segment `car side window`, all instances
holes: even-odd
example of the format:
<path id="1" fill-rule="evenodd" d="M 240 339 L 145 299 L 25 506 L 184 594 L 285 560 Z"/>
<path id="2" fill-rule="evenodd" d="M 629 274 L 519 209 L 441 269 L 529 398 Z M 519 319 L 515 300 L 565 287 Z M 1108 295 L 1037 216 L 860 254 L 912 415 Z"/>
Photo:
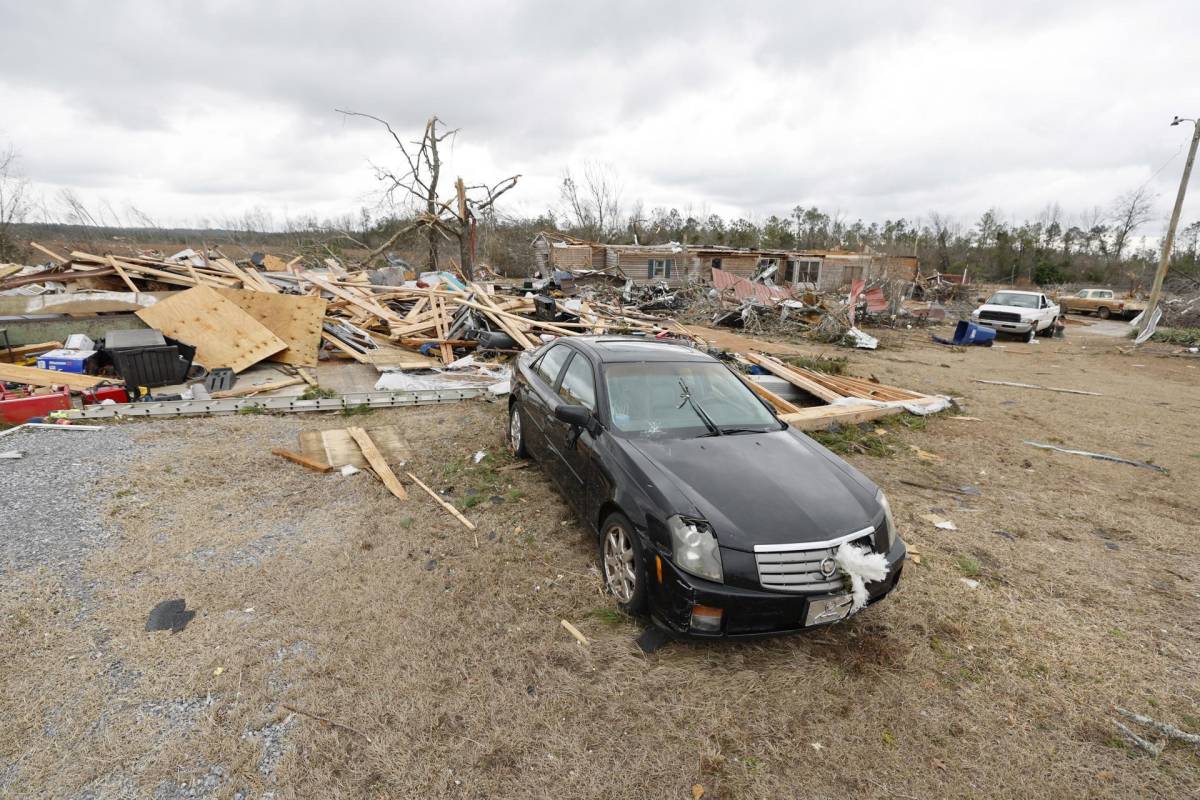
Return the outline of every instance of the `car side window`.
<path id="1" fill-rule="evenodd" d="M 582 405 L 594 412 L 596 411 L 594 372 L 590 363 L 587 358 L 580 354 L 576 354 L 566 369 L 558 393 L 566 403 L 574 405 Z"/>
<path id="2" fill-rule="evenodd" d="M 549 386 L 553 387 L 565 361 L 569 358 L 572 352 L 568 347 L 561 345 L 555 345 L 550 348 L 538 361 L 534 368 L 535 373 Z"/>

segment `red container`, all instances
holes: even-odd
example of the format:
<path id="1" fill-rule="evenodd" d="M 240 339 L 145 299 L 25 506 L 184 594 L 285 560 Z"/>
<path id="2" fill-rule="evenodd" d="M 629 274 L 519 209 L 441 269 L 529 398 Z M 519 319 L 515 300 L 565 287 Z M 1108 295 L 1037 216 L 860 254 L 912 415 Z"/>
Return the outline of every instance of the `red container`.
<path id="1" fill-rule="evenodd" d="M 98 404 L 107 399 L 111 399 L 116 403 L 126 403 L 130 402 L 128 393 L 124 386 L 103 386 L 88 390 L 81 392 L 84 405 Z"/>
<path id="2" fill-rule="evenodd" d="M 69 389 L 64 388 L 59 392 L 35 395 L 31 394 L 29 390 L 6 390 L 0 384 L 0 419 L 10 424 L 21 424 L 34 417 L 43 417 L 55 411 L 72 409 L 70 393 Z"/>

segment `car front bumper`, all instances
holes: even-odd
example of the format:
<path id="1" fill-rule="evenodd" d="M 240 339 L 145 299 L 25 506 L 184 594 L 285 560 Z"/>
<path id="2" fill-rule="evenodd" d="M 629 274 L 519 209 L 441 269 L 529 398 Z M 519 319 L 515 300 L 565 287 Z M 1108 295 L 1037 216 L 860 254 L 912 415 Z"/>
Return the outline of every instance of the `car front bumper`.
<path id="1" fill-rule="evenodd" d="M 731 586 L 702 579 L 680 571 L 666 558 L 660 556 L 662 568 L 662 580 L 658 580 L 656 562 L 652 556 L 649 570 L 650 590 L 649 595 L 651 616 L 654 622 L 674 635 L 692 638 L 749 638 L 794 633 L 828 624 L 805 625 L 809 602 L 833 596 L 833 594 L 808 595 L 800 593 L 788 593 Z M 889 571 L 884 580 L 866 584 L 869 595 L 868 605 L 883 599 L 897 586 L 903 567 L 906 549 L 902 541 L 897 540 L 888 556 Z M 693 612 L 698 607 L 722 610 L 719 630 L 699 630 L 692 625 Z"/>
<path id="2" fill-rule="evenodd" d="M 1029 332 L 1034 325 L 1033 321 L 1015 322 L 1000 320 L 972 318 L 971 322 L 982 327 L 986 327 L 1000 332 L 1024 334 Z"/>

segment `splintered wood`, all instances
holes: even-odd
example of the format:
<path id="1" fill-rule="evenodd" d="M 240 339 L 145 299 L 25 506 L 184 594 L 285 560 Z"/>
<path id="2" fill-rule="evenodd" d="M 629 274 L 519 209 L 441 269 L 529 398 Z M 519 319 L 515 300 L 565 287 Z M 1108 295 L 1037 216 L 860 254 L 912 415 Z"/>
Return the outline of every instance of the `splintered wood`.
<path id="1" fill-rule="evenodd" d="M 407 500 L 407 493 L 403 486 L 393 472 L 385 459 L 365 430 L 358 427 L 351 427 L 346 430 L 359 446 L 365 459 L 374 473 L 389 491 L 400 500 Z"/>

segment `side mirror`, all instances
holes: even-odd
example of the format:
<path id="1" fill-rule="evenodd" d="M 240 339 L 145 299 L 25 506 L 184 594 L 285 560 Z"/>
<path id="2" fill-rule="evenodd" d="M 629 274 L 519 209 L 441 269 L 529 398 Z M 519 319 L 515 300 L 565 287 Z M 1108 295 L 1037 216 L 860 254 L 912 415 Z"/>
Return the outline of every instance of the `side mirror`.
<path id="1" fill-rule="evenodd" d="M 574 427 L 587 428 L 592 418 L 592 413 L 588 408 L 582 405 L 575 405 L 561 404 L 555 407 L 555 417 L 559 420 L 569 424 Z"/>

